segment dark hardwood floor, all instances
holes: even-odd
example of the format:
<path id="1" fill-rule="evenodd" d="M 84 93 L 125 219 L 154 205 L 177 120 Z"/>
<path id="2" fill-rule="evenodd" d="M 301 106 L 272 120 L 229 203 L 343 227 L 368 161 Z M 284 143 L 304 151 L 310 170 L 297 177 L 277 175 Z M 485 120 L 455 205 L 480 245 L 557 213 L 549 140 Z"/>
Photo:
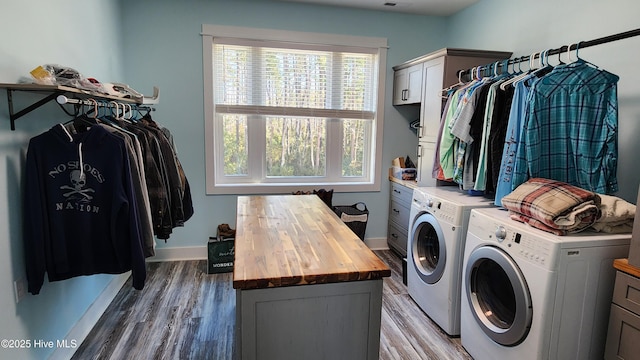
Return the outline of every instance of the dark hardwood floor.
<path id="1" fill-rule="evenodd" d="M 222 360 L 233 359 L 235 315 L 235 293 L 232 287 L 232 273 L 206 274 L 206 261 L 179 261 L 148 264 L 147 282 L 143 291 L 135 291 L 128 280 L 85 340 L 77 350 L 72 359 L 218 359 Z M 380 359 L 438 359 L 472 359 L 461 346 L 459 338 L 451 338 L 429 319 L 412 300 L 402 282 L 402 260 L 390 251 L 374 251 L 392 270 L 392 277 L 384 279 L 380 355 Z"/>

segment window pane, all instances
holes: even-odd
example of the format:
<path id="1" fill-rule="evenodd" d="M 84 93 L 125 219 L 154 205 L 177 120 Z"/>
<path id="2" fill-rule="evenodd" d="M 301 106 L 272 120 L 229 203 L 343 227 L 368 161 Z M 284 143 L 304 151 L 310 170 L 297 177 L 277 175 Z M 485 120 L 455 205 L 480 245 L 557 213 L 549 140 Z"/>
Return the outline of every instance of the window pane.
<path id="1" fill-rule="evenodd" d="M 298 51 L 286 49 L 274 49 L 269 48 L 264 49 L 265 85 L 266 98 L 264 104 L 268 106 L 277 106 L 311 108 L 325 108 L 327 92 L 327 68 L 330 63 L 330 54 L 317 51 Z"/>
<path id="2" fill-rule="evenodd" d="M 373 70 L 374 56 L 369 54 L 343 54 L 342 61 L 342 109 L 353 110 L 374 110 L 371 92 L 373 88 L 371 82 L 373 78 Z"/>
<path id="3" fill-rule="evenodd" d="M 246 116 L 232 114 L 234 115 L 220 115 L 223 123 L 224 151 L 224 173 L 226 176 L 233 175 L 247 175 L 248 171 L 247 167 L 248 161 L 247 121 Z"/>
<path id="4" fill-rule="evenodd" d="M 342 169 L 342 176 L 363 176 L 365 170 L 364 166 L 365 138 L 370 121 L 364 120 L 355 120 L 345 119 L 343 122 L 343 146 Z"/>
<path id="5" fill-rule="evenodd" d="M 217 89 L 215 103 L 242 105 L 251 103 L 252 70 L 251 53 L 251 48 L 243 46 L 225 45 L 216 45 L 214 53 L 214 57 L 218 66 L 216 66 Z"/>
<path id="6" fill-rule="evenodd" d="M 268 117 L 266 121 L 266 164 L 268 177 L 289 176 L 323 176 L 327 173 L 325 167 L 326 161 L 326 120 L 317 118 Z"/>

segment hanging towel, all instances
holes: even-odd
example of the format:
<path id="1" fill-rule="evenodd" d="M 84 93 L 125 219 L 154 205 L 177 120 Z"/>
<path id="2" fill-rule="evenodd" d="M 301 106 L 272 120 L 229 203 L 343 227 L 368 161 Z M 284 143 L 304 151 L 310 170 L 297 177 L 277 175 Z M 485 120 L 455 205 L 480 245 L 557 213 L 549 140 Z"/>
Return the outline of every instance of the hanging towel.
<path id="1" fill-rule="evenodd" d="M 636 206 L 624 200 L 614 196 L 599 194 L 601 201 L 600 210 L 602 215 L 591 227 L 596 231 L 610 233 L 631 233 L 633 228 L 634 219 L 636 210 Z"/>
<path id="2" fill-rule="evenodd" d="M 502 199 L 502 205 L 511 212 L 511 219 L 527 223 L 532 226 L 560 235 L 582 231 L 593 225 L 600 216 L 600 195 L 560 181 L 541 178 L 533 178 L 520 185 L 512 192 Z"/>

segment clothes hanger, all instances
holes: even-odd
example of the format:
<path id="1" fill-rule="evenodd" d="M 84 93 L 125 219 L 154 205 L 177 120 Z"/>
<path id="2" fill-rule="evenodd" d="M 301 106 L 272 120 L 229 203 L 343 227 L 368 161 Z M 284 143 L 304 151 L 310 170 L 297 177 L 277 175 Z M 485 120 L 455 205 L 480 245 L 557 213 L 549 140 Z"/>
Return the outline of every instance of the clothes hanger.
<path id="1" fill-rule="evenodd" d="M 138 137 L 134 133 L 124 128 L 118 121 L 125 121 L 130 122 L 124 118 L 126 111 L 124 102 L 121 104 L 115 101 L 111 101 L 107 104 L 109 108 L 115 107 L 115 115 L 112 110 L 112 114 L 106 117 L 107 121 L 106 124 L 128 135 L 134 137 Z M 120 112 L 120 104 L 123 110 L 122 115 Z"/>
<path id="2" fill-rule="evenodd" d="M 130 118 L 132 108 L 130 104 L 121 103 L 122 109 L 122 113 L 117 115 L 117 119 L 123 122 L 125 122 L 131 124 Z M 127 109 L 128 108 L 131 110 L 127 111 Z"/>
<path id="3" fill-rule="evenodd" d="M 520 68 L 521 61 L 521 57 L 519 57 L 512 60 L 510 59 L 505 60 L 507 65 L 506 66 L 507 72 L 511 75 L 517 75 L 521 73 L 521 66 Z M 511 65 L 511 71 L 509 71 L 509 65 Z M 518 68 L 516 71 L 516 64 L 518 64 Z"/>
<path id="4" fill-rule="evenodd" d="M 505 80 L 512 75 L 508 70 L 509 61 L 510 60 L 506 59 L 501 61 L 496 61 L 493 65 L 493 79 L 497 81 L 503 81 Z M 500 72 L 499 69 L 503 69 Z"/>
<path id="5" fill-rule="evenodd" d="M 520 72 L 516 72 L 516 68 L 515 67 L 516 63 L 515 62 L 511 63 L 512 62 L 508 59 L 506 60 L 507 66 L 507 72 L 512 75 L 516 75 Z M 512 66 L 512 71 L 509 71 L 509 66 L 510 62 Z"/>
<path id="6" fill-rule="evenodd" d="M 522 67 L 522 63 L 523 63 L 525 58 L 524 57 L 520 57 L 519 59 L 518 57 L 518 74 L 522 74 L 523 72 Z"/>
<path id="7" fill-rule="evenodd" d="M 129 111 L 125 112 L 125 117 L 124 115 L 125 120 L 131 120 L 133 116 L 133 108 L 131 104 L 125 104 L 128 110 Z M 128 116 L 126 115 L 128 112 Z"/>
<path id="8" fill-rule="evenodd" d="M 501 62 L 501 65 L 504 70 L 503 71 L 504 75 L 511 76 L 515 74 L 511 72 L 509 70 L 509 59 L 506 59 Z M 515 71 L 515 67 L 513 70 Z"/>
<path id="9" fill-rule="evenodd" d="M 462 75 L 463 71 L 461 70 L 462 71 L 458 71 L 458 82 L 448 87 L 441 90 L 441 97 L 445 99 L 448 98 L 448 95 L 444 95 L 446 94 L 450 93 L 449 92 L 457 87 L 464 85 L 466 84 L 462 81 Z"/>
<path id="10" fill-rule="evenodd" d="M 100 108 L 104 109 L 104 113 L 103 114 L 99 114 L 98 117 L 103 124 L 110 125 L 112 126 L 116 124 L 115 121 L 116 119 L 113 112 L 112 107 L 117 106 L 116 115 L 119 108 L 119 105 L 114 101 L 112 101 L 100 100 Z M 107 109 L 109 109 L 109 113 L 107 113 Z"/>
<path id="11" fill-rule="evenodd" d="M 571 57 L 571 47 L 574 45 L 578 46 L 576 45 L 578 44 L 570 44 L 567 48 L 567 58 L 568 64 L 570 64 L 574 62 Z"/>
<path id="12" fill-rule="evenodd" d="M 558 51 L 558 58 L 559 64 L 557 65 L 565 65 L 567 64 L 563 62 L 561 57 L 562 51 L 562 46 Z"/>
<path id="13" fill-rule="evenodd" d="M 540 53 L 540 67 L 532 72 L 531 71 L 531 75 L 541 78 L 553 70 L 554 67 L 550 65 L 549 60 L 548 54 L 551 50 L 552 49 L 548 49 Z"/>
<path id="14" fill-rule="evenodd" d="M 535 56 L 539 54 L 541 54 L 537 52 L 533 52 L 529 57 L 529 70 L 526 72 L 522 72 L 518 75 L 506 80 L 506 81 L 501 84 L 500 85 L 501 90 L 505 91 L 507 87 L 512 84 L 528 76 L 532 71 L 536 69 L 535 67 L 534 69 Z M 524 60 L 523 58 L 522 61 L 518 64 L 520 65 Z"/>
<path id="15" fill-rule="evenodd" d="M 85 102 L 80 102 L 77 107 L 77 115 L 72 119 L 63 124 L 69 130 L 75 133 L 79 132 L 83 132 L 87 131 L 90 127 L 96 124 L 96 117 L 90 117 L 88 114 L 92 112 L 97 113 L 97 102 L 93 98 L 89 98 L 84 101 L 90 101 L 94 104 L 93 109 L 86 111 L 84 110 Z"/>

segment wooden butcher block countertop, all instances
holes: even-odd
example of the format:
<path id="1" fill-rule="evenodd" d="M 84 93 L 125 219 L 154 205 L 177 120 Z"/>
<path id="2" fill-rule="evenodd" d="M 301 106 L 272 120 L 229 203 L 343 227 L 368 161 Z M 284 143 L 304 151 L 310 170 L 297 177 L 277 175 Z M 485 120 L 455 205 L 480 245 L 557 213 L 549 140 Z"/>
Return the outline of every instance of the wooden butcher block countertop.
<path id="1" fill-rule="evenodd" d="M 233 287 L 237 289 L 250 289 L 377 279 L 390 276 L 390 270 L 337 216 L 317 195 L 283 195 L 281 196 L 239 196 L 237 203 L 237 214 Z"/>

